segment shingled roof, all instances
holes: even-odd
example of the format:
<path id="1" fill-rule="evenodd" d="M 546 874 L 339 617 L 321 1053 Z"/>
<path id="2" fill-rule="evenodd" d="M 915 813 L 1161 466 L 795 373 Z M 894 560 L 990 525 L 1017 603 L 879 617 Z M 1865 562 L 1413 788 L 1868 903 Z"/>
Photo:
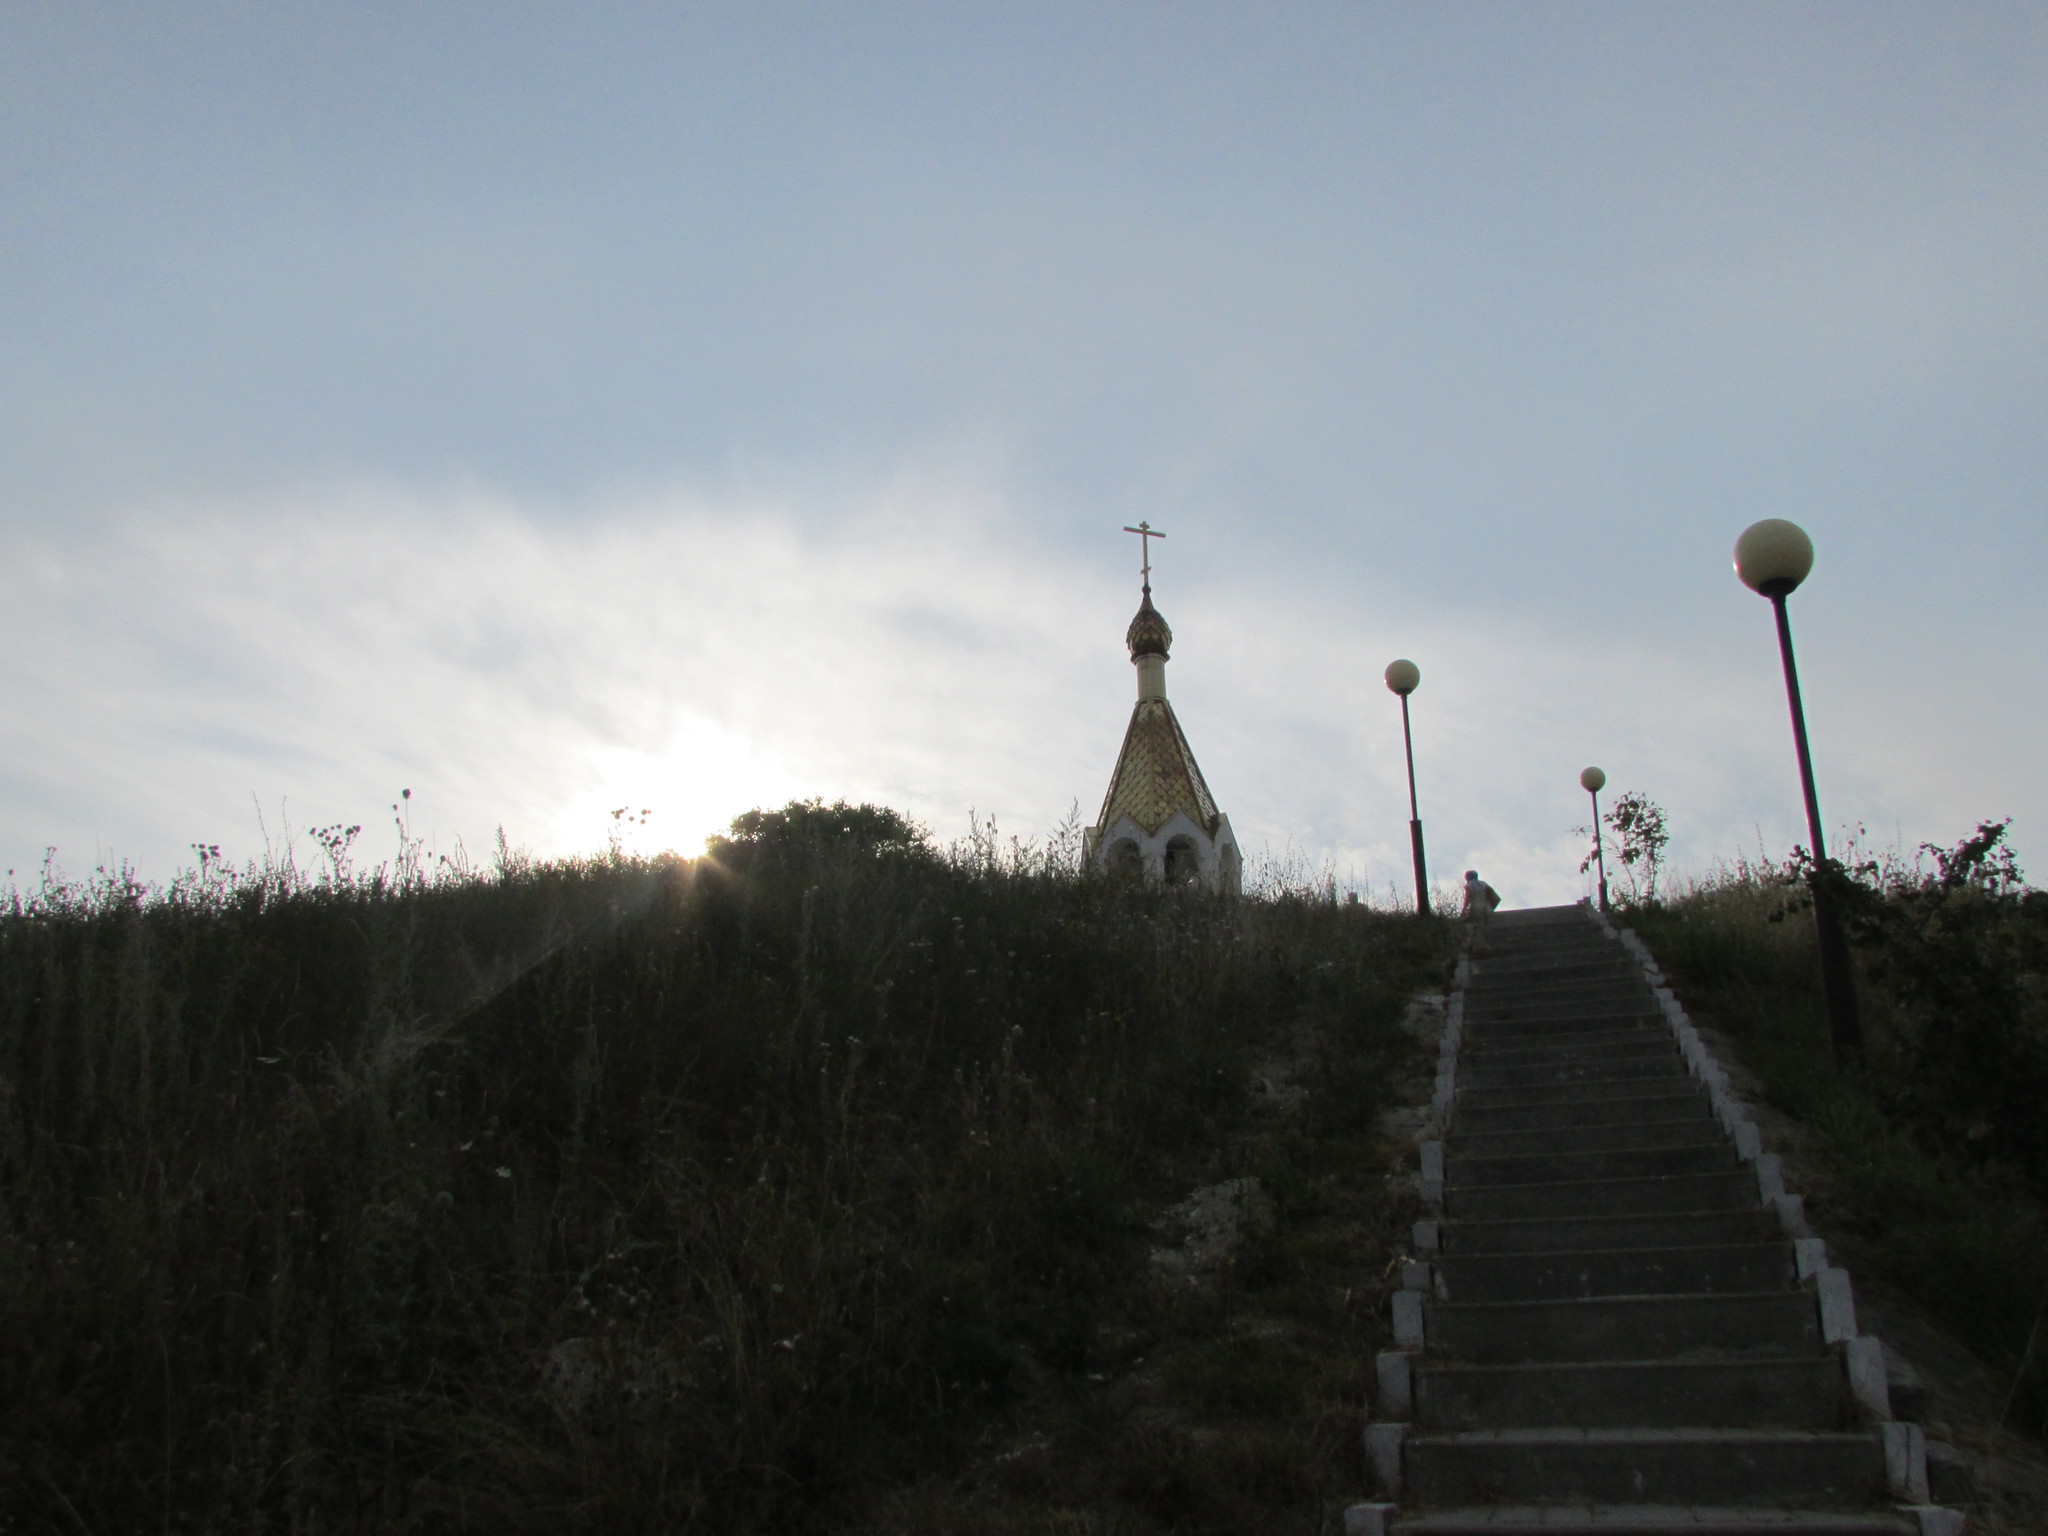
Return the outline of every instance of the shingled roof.
<path id="1" fill-rule="evenodd" d="M 1126 814 L 1150 836 L 1155 834 L 1176 812 L 1184 812 L 1207 834 L 1214 836 L 1221 817 L 1171 707 L 1165 697 L 1141 698 L 1136 704 L 1097 825 L 1105 836 L 1117 818 Z"/>

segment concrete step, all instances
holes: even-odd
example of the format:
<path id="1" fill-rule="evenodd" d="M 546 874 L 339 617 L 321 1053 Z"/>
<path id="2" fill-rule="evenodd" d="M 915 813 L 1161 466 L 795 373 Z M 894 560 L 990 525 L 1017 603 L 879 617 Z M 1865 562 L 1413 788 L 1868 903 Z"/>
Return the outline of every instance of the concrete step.
<path id="1" fill-rule="evenodd" d="M 1601 1013 L 1628 1008 L 1657 1009 L 1657 1001 L 1646 987 L 1631 987 L 1625 983 L 1578 983 L 1569 987 L 1506 987 L 1487 993 L 1464 992 L 1464 1019 L 1475 1024 L 1489 1024 L 1498 1018 L 1534 1018 L 1540 1009 L 1571 1013 L 1586 1007 Z"/>
<path id="2" fill-rule="evenodd" d="M 1531 1039 L 1516 1035 L 1494 1038 L 1468 1028 L 1460 1053 L 1461 1060 L 1475 1062 L 1480 1058 L 1508 1058 L 1545 1052 L 1599 1050 L 1613 1047 L 1655 1045 L 1669 1047 L 1675 1043 L 1675 1037 L 1663 1022 L 1645 1020 L 1614 1028 L 1598 1028 L 1587 1031 L 1542 1035 Z"/>
<path id="3" fill-rule="evenodd" d="M 1474 977 L 1464 984 L 1464 1013 L 1487 1014 L 1522 1004 L 1554 1004 L 1558 1001 L 1651 1001 L 1655 994 L 1633 965 L 1572 966 L 1549 971 L 1531 971 L 1515 977 Z"/>
<path id="4" fill-rule="evenodd" d="M 1468 1025 L 1467 1039 L 1476 1042 L 1502 1041 L 1511 1036 L 1535 1037 L 1549 1034 L 1564 1034 L 1627 1027 L 1631 1025 L 1662 1023 L 1664 1015 L 1654 1007 L 1629 1005 L 1591 1007 L 1557 1016 L 1530 1017 L 1520 1013 L 1505 1013 L 1473 1021 Z M 1528 1043 L 1544 1043 L 1532 1038 Z"/>
<path id="5" fill-rule="evenodd" d="M 1774 1291 L 1749 1295 L 1686 1295 L 1488 1303 L 1424 1301 L 1425 1346 L 1431 1361 L 1499 1364 L 1677 1359 L 1722 1360 L 1811 1356 L 1821 1352 L 1819 1308 L 1806 1291 Z"/>
<path id="6" fill-rule="evenodd" d="M 1502 981 L 1488 985 L 1474 981 L 1464 986 L 1464 1013 L 1531 1004 L 1561 1004 L 1565 1001 L 1632 1001 L 1654 997 L 1648 982 L 1635 969 L 1617 969 L 1585 975 Z"/>
<path id="7" fill-rule="evenodd" d="M 1476 975 L 1467 982 L 1463 995 L 1466 1010 L 1485 1010 L 1504 1003 L 1554 1001 L 1564 997 L 1601 995 L 1624 997 L 1651 996 L 1649 984 L 1633 963 L 1625 960 L 1595 965 L 1579 964 L 1500 975 Z"/>
<path id="8" fill-rule="evenodd" d="M 1479 965 L 1502 958 L 1511 958 L 1531 954 L 1559 954 L 1590 950 L 1613 952 L 1619 950 L 1619 945 L 1591 926 L 1561 927 L 1549 931 L 1519 930 L 1503 925 L 1492 927 L 1486 936 L 1486 953 L 1474 957 Z"/>
<path id="9" fill-rule="evenodd" d="M 1633 1038 L 1616 1038 L 1604 1031 L 1605 1038 L 1574 1037 L 1566 1042 L 1504 1046 L 1472 1045 L 1460 1052 L 1459 1074 L 1584 1066 L 1610 1065 L 1621 1066 L 1636 1063 L 1684 1065 L 1675 1040 L 1667 1031 L 1662 1038 L 1648 1030 L 1636 1032 Z"/>
<path id="10" fill-rule="evenodd" d="M 1781 1234 L 1775 1216 L 1761 1208 L 1748 1210 L 1686 1211 L 1669 1214 L 1440 1222 L 1437 1232 L 1443 1254 L 1538 1254 L 1556 1251 L 1616 1251 L 1633 1248 L 1671 1248 L 1690 1244 L 1721 1245 L 1770 1241 Z"/>
<path id="11" fill-rule="evenodd" d="M 1461 1082 L 1459 1088 L 1458 1113 L 1461 1117 L 1474 1110 L 1487 1110 L 1510 1106 L 1529 1106 L 1541 1109 L 1565 1109 L 1591 1101 L 1636 1099 L 1692 1093 L 1705 1102 L 1704 1092 L 1692 1086 L 1692 1080 L 1682 1074 L 1675 1077 L 1656 1076 L 1607 1080 L 1591 1080 L 1574 1084 L 1476 1088 Z"/>
<path id="12" fill-rule="evenodd" d="M 1526 1217 L 1564 1217 L 1650 1214 L 1702 1210 L 1749 1210 L 1761 1204 L 1753 1174 L 1746 1166 L 1725 1171 L 1638 1178 L 1611 1177 L 1538 1184 L 1450 1187 L 1446 1191 L 1446 1212 L 1452 1219 L 1481 1221 Z"/>
<path id="13" fill-rule="evenodd" d="M 1589 948 L 1575 946 L 1567 950 L 1551 951 L 1539 948 L 1496 949 L 1477 959 L 1467 983 L 1468 992 L 1519 984 L 1535 984 L 1584 978 L 1602 979 L 1610 977 L 1638 978 L 1643 974 L 1632 958 L 1617 945 L 1601 944 Z"/>
<path id="14" fill-rule="evenodd" d="M 1560 1536 L 1731 1536 L 1920 1536 L 1921 1526 L 1912 1516 L 1889 1512 L 1740 1509 L 1693 1506 L 1565 1506 L 1545 1504 L 1519 1507 L 1499 1506 L 1419 1512 L 1400 1517 L 1387 1527 L 1389 1536 Z"/>
<path id="15" fill-rule="evenodd" d="M 1558 1061 L 1614 1059 L 1620 1062 L 1634 1056 L 1653 1056 L 1667 1052 L 1682 1059 L 1676 1037 L 1662 1020 L 1641 1020 L 1616 1025 L 1599 1023 L 1587 1028 L 1568 1031 L 1516 1031 L 1493 1035 L 1466 1033 L 1457 1055 L 1461 1074 L 1475 1068 L 1541 1064 Z"/>
<path id="16" fill-rule="evenodd" d="M 1473 956 L 1475 970 L 1481 971 L 1532 961 L 1554 961 L 1570 957 L 1596 956 L 1607 957 L 1622 953 L 1620 946 L 1594 931 L 1545 935 L 1517 935 L 1501 930 L 1488 935 L 1484 951 Z"/>
<path id="17" fill-rule="evenodd" d="M 1687 1146 L 1634 1148 L 1508 1156 L 1451 1155 L 1446 1162 L 1446 1180 L 1452 1190 L 1510 1185 L 1551 1185 L 1577 1181 L 1654 1178 L 1730 1171 L 1740 1166 L 1732 1141 L 1723 1140 Z"/>
<path id="18" fill-rule="evenodd" d="M 1610 949 L 1619 947 L 1597 928 L 1588 924 L 1534 925 L 1511 924 L 1503 920 L 1490 924 L 1486 937 L 1489 950 L 1482 960 L 1497 954 L 1514 954 L 1533 950 L 1537 952 L 1560 952 L 1594 945 Z"/>
<path id="19" fill-rule="evenodd" d="M 1565 1087 L 1580 1083 L 1620 1081 L 1643 1081 L 1661 1078 L 1686 1078 L 1686 1064 L 1674 1046 L 1658 1054 L 1582 1060 L 1567 1057 L 1548 1063 L 1539 1062 L 1523 1065 L 1458 1065 L 1457 1077 L 1461 1089 L 1521 1087 L 1538 1088 Z"/>
<path id="20" fill-rule="evenodd" d="M 1578 1125 L 1499 1132 L 1451 1132 L 1446 1141 L 1449 1156 L 1488 1158 L 1673 1147 L 1726 1146 L 1729 1138 L 1722 1126 L 1703 1111 L 1676 1119 L 1589 1126 Z"/>
<path id="21" fill-rule="evenodd" d="M 1622 1428 L 1642 1425 L 1826 1431 L 1860 1428 L 1841 1362 L 1832 1353 L 1807 1357 L 1729 1362 L 1701 1361 L 1634 1361 L 1493 1366 L 1423 1365 L 1415 1369 L 1413 1415 L 1418 1428 L 1448 1430 L 1512 1427 Z"/>
<path id="22" fill-rule="evenodd" d="M 1465 1041 L 1477 1045 L 1550 1044 L 1546 1039 L 1519 1041 L 1516 1036 L 1562 1034 L 1649 1027 L 1670 1030 L 1661 1010 L 1642 998 L 1593 999 L 1540 1012 L 1524 1005 L 1504 1006 L 1494 1010 L 1464 1010 Z"/>
<path id="23" fill-rule="evenodd" d="M 1600 1180 L 1642 1180 L 1727 1172 L 1741 1167 L 1733 1144 L 1725 1137 L 1694 1138 L 1688 1145 L 1632 1145 L 1494 1155 L 1453 1147 L 1446 1161 L 1446 1180 L 1453 1191 L 1527 1185 L 1546 1186 Z"/>
<path id="24" fill-rule="evenodd" d="M 1486 952 L 1472 956 L 1475 970 L 1530 960 L 1587 954 L 1611 956 L 1626 954 L 1621 946 L 1595 931 L 1579 934 L 1563 933 L 1544 936 L 1511 934 L 1502 928 L 1488 935 Z"/>
<path id="25" fill-rule="evenodd" d="M 1471 1024 L 1563 1019 L 1620 1014 L 1659 1014 L 1662 1010 L 1646 987 L 1544 996 L 1533 996 L 1519 992 L 1494 998 L 1467 998 L 1465 1014 Z"/>
<path id="26" fill-rule="evenodd" d="M 1554 1094 L 1529 1095 L 1520 1100 L 1487 1104 L 1483 1098 L 1460 1098 L 1452 1133 L 1487 1134 L 1501 1132 L 1701 1118 L 1712 1121 L 1710 1101 L 1705 1093 L 1689 1081 L 1670 1085 L 1646 1084 L 1640 1094 L 1566 1099 Z"/>
<path id="27" fill-rule="evenodd" d="M 1783 1240 L 1707 1246 L 1529 1253 L 1445 1253 L 1436 1264 L 1442 1291 L 1447 1300 L 1478 1302 L 1701 1293 L 1750 1294 L 1794 1286 L 1797 1280 L 1790 1241 Z"/>
<path id="28" fill-rule="evenodd" d="M 1410 1435 L 1404 1447 L 1404 1476 L 1409 1496 L 1425 1507 L 1495 1503 L 1623 1503 L 1860 1509 L 1882 1504 L 1887 1494 L 1883 1447 L 1876 1433 L 1817 1433 L 1788 1431 L 1523 1429 Z"/>

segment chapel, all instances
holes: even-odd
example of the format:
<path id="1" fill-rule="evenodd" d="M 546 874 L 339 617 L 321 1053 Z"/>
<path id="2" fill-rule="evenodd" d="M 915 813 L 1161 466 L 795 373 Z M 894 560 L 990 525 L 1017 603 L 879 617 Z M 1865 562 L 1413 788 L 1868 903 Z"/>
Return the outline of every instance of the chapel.
<path id="1" fill-rule="evenodd" d="M 1228 818 L 1219 810 L 1166 695 L 1165 670 L 1173 637 L 1166 620 L 1153 605 L 1149 577 L 1149 541 L 1160 534 L 1144 523 L 1125 531 L 1142 534 L 1145 550 L 1141 604 L 1125 638 L 1136 673 L 1137 699 L 1098 819 L 1084 834 L 1084 857 L 1092 867 L 1130 878 L 1197 883 L 1229 895 L 1240 893 L 1243 861 Z"/>

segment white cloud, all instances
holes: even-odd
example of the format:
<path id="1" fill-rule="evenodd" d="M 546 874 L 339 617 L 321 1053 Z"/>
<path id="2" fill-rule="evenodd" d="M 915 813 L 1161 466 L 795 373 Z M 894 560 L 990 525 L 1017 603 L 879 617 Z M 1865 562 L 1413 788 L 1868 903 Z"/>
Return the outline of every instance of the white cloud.
<path id="1" fill-rule="evenodd" d="M 411 788 L 414 830 L 480 850 L 501 823 L 513 841 L 549 854 L 602 848 L 617 808 L 654 813 L 631 842 L 692 849 L 739 810 L 810 794 L 887 802 L 955 836 L 973 809 L 1025 834 L 1047 832 L 1075 801 L 1092 818 L 1122 730 L 1133 686 L 1120 641 L 1136 585 L 1110 555 L 1085 572 L 1037 544 L 1001 495 L 964 473 L 900 477 L 826 532 L 774 500 L 718 505 L 680 493 L 545 518 L 493 497 L 362 489 L 276 505 L 185 508 L 27 540 L 0 580 L 17 641 L 0 660 L 0 704 L 18 725 L 0 748 L 4 862 L 25 875 L 50 843 L 73 871 L 111 853 L 164 878 L 194 841 L 259 852 L 254 797 L 272 826 L 367 822 L 370 856 L 390 845 L 386 807 Z M 1392 588 L 1341 594 L 1313 567 L 1286 586 L 1203 569 L 1198 545 L 1183 539 L 1163 564 L 1158 597 L 1178 633 L 1170 685 L 1213 788 L 1249 847 L 1305 856 L 1379 892 L 1409 884 L 1398 707 L 1378 674 L 1397 653 L 1424 664 L 1414 708 L 1423 819 L 1438 881 L 1476 864 L 1516 904 L 1577 895 L 1578 769 L 1592 761 L 1668 806 L 1681 864 L 1800 837 L 1796 789 L 1764 611 L 1734 594 L 1727 633 L 1616 638 L 1536 616 L 1434 609 Z M 2027 774 L 2035 728 L 1991 705 L 2012 674 L 1948 690 L 1955 734 L 1913 733 L 1899 714 L 1932 664 L 1900 641 L 1846 663 L 1818 645 L 1816 729 L 1830 814 L 1915 838 L 1959 836 L 1979 814 L 2042 808 Z M 1972 774 L 1947 772 L 1956 740 L 1975 736 Z"/>
<path id="2" fill-rule="evenodd" d="M 0 680 L 11 716 L 29 723 L 5 748 L 7 861 L 19 869 L 51 841 L 74 868 L 101 847 L 160 873 L 194 840 L 247 848 L 256 831 L 249 800 L 289 804 L 292 822 L 363 821 L 411 787 L 415 820 L 475 845 L 496 826 L 548 853 L 600 846 L 619 805 L 655 811 L 649 831 L 690 848 L 739 810 L 802 793 L 878 798 L 939 821 L 960 821 L 968 804 L 1011 819 L 1040 809 L 1043 784 L 1074 778 L 1057 722 L 1075 718 L 1059 696 L 1085 655 L 1087 595 L 1054 569 L 987 537 L 991 509 L 954 490 L 905 484 L 882 496 L 856 529 L 805 541 L 771 508 L 710 508 L 681 497 L 649 499 L 575 526 L 547 525 L 484 497 L 430 499 L 362 491 L 281 510 L 248 507 L 148 518 L 36 544 L 6 577 L 8 606 L 31 643 L 10 650 Z M 941 541 L 920 532 L 939 518 L 956 530 Z"/>

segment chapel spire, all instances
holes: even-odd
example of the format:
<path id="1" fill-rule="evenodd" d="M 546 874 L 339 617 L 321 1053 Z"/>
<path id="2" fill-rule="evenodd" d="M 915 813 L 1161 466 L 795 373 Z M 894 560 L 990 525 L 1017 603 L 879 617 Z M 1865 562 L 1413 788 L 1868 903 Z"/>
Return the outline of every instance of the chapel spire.
<path id="1" fill-rule="evenodd" d="M 1235 895 L 1241 880 L 1241 857 L 1226 816 L 1219 811 L 1166 696 L 1164 675 L 1174 635 L 1151 601 L 1149 543 L 1166 535 L 1144 522 L 1124 530 L 1142 537 L 1141 604 L 1126 633 L 1126 645 L 1137 674 L 1137 700 L 1098 821 L 1084 836 L 1084 853 L 1090 865 L 1117 874 L 1194 881 Z"/>

